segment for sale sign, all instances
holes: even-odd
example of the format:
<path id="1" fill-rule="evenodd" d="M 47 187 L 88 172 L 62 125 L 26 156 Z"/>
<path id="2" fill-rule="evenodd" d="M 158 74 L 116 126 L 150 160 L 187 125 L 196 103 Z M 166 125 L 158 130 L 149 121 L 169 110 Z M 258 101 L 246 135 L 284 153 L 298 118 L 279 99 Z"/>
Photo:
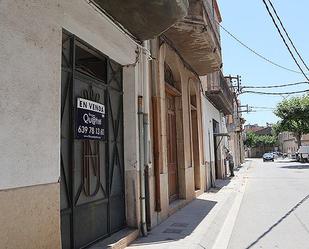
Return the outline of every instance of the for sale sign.
<path id="1" fill-rule="evenodd" d="M 76 118 L 75 123 L 75 139 L 80 139 L 105 140 L 106 136 L 105 132 L 106 118 L 105 105 L 100 103 L 85 99 L 81 98 L 77 98 Z"/>

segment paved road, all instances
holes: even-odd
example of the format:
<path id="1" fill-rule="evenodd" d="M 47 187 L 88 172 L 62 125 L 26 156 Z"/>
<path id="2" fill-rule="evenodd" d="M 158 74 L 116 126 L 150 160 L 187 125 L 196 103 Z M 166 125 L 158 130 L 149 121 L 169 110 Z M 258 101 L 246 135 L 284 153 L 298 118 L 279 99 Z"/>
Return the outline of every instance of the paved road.
<path id="1" fill-rule="evenodd" d="M 238 214 L 235 222 L 233 231 L 229 242 L 228 249 L 249 249 L 258 248 L 273 249 L 277 248 L 284 249 L 309 249 L 309 164 L 302 164 L 294 162 L 280 161 L 263 163 L 262 160 L 254 160 L 250 168 L 247 173 L 247 183 L 246 188 Z"/>
<path id="2" fill-rule="evenodd" d="M 209 249 L 216 245 L 218 249 L 226 249 L 230 233 L 228 233 L 229 229 L 232 230 L 234 222 L 227 222 L 230 213 L 233 209 L 234 204 L 239 197 L 243 195 L 246 180 L 245 177 L 248 168 L 253 163 L 247 162 L 244 166 L 235 172 L 236 176 L 232 179 L 218 180 L 216 183 L 217 188 L 203 194 L 186 206 L 171 216 L 159 225 L 153 228 L 149 233 L 147 237 L 142 237 L 132 243 L 132 245 L 127 249 Z M 223 232 L 222 239 L 218 239 L 218 235 L 221 234 L 221 229 Z M 223 224 L 227 224 L 227 229 L 222 229 Z M 228 237 L 224 235 L 229 234 Z"/>

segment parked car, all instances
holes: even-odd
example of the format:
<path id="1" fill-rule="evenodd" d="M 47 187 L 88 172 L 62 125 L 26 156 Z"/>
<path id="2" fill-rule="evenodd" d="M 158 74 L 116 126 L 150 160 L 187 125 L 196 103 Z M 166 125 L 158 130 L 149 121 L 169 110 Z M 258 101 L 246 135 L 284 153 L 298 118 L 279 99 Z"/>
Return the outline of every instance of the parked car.
<path id="1" fill-rule="evenodd" d="M 298 153 L 298 159 L 300 162 L 304 162 L 308 161 L 309 153 L 309 146 L 305 145 L 306 146 L 300 146 L 300 147 L 297 153 Z"/>
<path id="2" fill-rule="evenodd" d="M 279 156 L 279 152 L 275 151 L 271 153 L 274 155 L 274 159 L 277 159 Z"/>
<path id="3" fill-rule="evenodd" d="M 274 154 L 272 153 L 265 153 L 263 156 L 263 161 L 265 162 L 266 161 L 270 161 L 274 162 Z"/>

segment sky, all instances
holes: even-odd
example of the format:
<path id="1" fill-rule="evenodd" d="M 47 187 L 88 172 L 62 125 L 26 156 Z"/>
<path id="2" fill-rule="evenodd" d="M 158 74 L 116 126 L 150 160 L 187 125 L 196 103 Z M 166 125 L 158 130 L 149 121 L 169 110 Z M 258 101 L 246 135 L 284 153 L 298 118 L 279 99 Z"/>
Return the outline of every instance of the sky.
<path id="1" fill-rule="evenodd" d="M 264 56 L 285 67 L 298 71 L 299 70 L 293 60 L 280 37 L 264 5 L 262 0 L 218 0 L 222 17 L 222 26 L 244 43 Z M 302 74 L 290 72 L 277 67 L 261 59 L 245 48 L 238 43 L 221 29 L 221 35 L 224 75 L 240 75 L 242 79 L 242 86 L 259 86 L 274 85 L 297 82 L 306 80 Z M 309 19 L 308 11 L 309 7 L 309 1 L 305 0 L 271 0 L 278 14 L 296 47 L 307 64 L 309 65 L 309 31 L 308 27 Z M 285 97 L 279 96 L 247 94 L 240 94 L 241 104 L 244 105 L 263 107 L 274 107 Z M 276 122 L 278 119 L 271 110 L 270 110 L 242 114 L 248 124 L 256 124 L 263 125 Z M 272 89 L 271 92 L 278 91 L 285 92 L 303 90 L 309 88 L 306 84 L 278 89 Z"/>

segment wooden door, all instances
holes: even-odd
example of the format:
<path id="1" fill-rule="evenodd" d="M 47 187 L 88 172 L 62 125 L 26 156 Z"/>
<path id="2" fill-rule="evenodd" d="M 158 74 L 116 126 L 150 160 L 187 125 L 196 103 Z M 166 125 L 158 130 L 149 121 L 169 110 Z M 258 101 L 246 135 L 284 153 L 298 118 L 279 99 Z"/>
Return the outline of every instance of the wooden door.
<path id="1" fill-rule="evenodd" d="M 167 93 L 166 94 L 166 119 L 167 141 L 167 153 L 168 175 L 168 179 L 169 197 L 169 201 L 171 202 L 177 199 L 178 199 L 178 178 L 177 155 L 177 150 L 176 127 L 176 122 L 175 101 L 175 97 Z"/>
<path id="2" fill-rule="evenodd" d="M 194 174 L 195 190 L 197 190 L 201 189 L 200 174 L 200 163 L 199 146 L 198 127 L 197 109 L 195 106 L 191 105 L 191 116 L 192 136 L 192 149 L 194 170 Z"/>

